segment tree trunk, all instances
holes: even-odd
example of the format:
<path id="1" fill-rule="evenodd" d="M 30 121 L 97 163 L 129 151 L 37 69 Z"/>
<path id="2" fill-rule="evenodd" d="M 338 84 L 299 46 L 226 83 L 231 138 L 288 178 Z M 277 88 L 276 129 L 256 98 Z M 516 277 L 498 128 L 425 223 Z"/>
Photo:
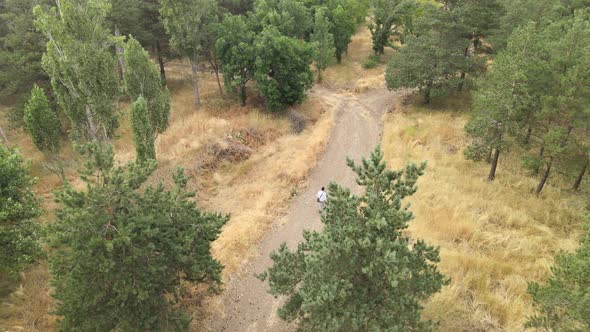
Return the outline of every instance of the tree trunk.
<path id="1" fill-rule="evenodd" d="M 424 91 L 425 104 L 430 104 L 431 100 L 431 94 L 432 84 L 433 83 L 429 82 L 426 87 Z"/>
<path id="2" fill-rule="evenodd" d="M 86 115 L 89 128 L 89 132 L 90 136 L 94 141 L 98 141 L 98 134 L 96 126 L 94 122 L 93 115 L 91 109 L 89 105 L 86 105 L 85 108 Z"/>
<path id="3" fill-rule="evenodd" d="M 496 148 L 494 151 L 494 153 L 493 157 L 489 174 L 488 179 L 488 181 L 492 181 L 495 179 L 495 175 L 499 158 L 500 152 L 500 150 Z"/>
<path id="4" fill-rule="evenodd" d="M 241 105 L 242 107 L 246 106 L 247 95 L 246 94 L 246 89 L 245 84 L 242 84 L 239 88 L 239 94 Z"/>
<path id="5" fill-rule="evenodd" d="M 124 51 L 122 47 L 116 46 L 116 52 L 118 60 L 118 69 L 119 79 L 123 81 L 123 75 L 125 71 Z M 114 33 L 116 37 L 120 37 L 121 35 L 119 29 L 115 24 L 115 31 Z"/>
<path id="6" fill-rule="evenodd" d="M 532 127 L 529 126 L 527 130 L 527 133 L 525 137 L 525 142 L 524 142 L 527 146 L 530 142 L 530 140 L 532 133 Z"/>
<path id="7" fill-rule="evenodd" d="M 544 173 L 543 174 L 539 183 L 536 190 L 536 194 L 537 196 L 540 194 L 544 187 L 549 176 L 551 170 L 553 157 L 551 157 L 548 162 Z"/>
<path id="8" fill-rule="evenodd" d="M 465 71 L 461 71 L 460 81 L 458 87 L 458 91 L 462 91 L 463 90 L 464 82 L 466 77 L 466 73 Z M 464 50 L 464 57 L 467 58 L 469 57 L 469 47 L 466 47 Z"/>
<path id="9" fill-rule="evenodd" d="M 1 135 L 6 145 L 9 145 L 9 142 L 1 126 L 0 127 L 0 137 Z"/>
<path id="10" fill-rule="evenodd" d="M 222 96 L 224 95 L 223 91 L 223 87 L 222 87 L 219 75 L 219 66 L 216 59 L 212 55 L 212 59 L 210 62 L 211 65 L 214 70 L 216 77 L 218 87 L 220 95 Z"/>
<path id="11" fill-rule="evenodd" d="M 462 92 L 461 91 L 463 90 L 464 83 L 466 76 L 466 72 L 464 71 L 461 72 L 460 81 L 458 87 L 458 91 Z"/>
<path id="12" fill-rule="evenodd" d="M 336 53 L 337 63 L 337 64 L 341 64 L 342 57 L 342 53 L 337 51 Z"/>
<path id="13" fill-rule="evenodd" d="M 539 151 L 539 158 L 543 158 L 544 154 L 544 146 L 541 146 L 540 150 Z M 538 175 L 538 174 L 540 170 L 540 165 L 532 171 L 535 176 Z"/>
<path id="14" fill-rule="evenodd" d="M 486 161 L 487 163 L 491 163 L 492 159 L 493 148 L 491 146 L 488 153 L 488 155 L 486 157 Z"/>
<path id="15" fill-rule="evenodd" d="M 195 55 L 194 57 L 191 61 L 192 77 L 192 82 L 194 90 L 195 100 L 195 106 L 197 110 L 200 108 L 200 96 L 198 82 L 198 73 L 197 58 Z"/>
<path id="16" fill-rule="evenodd" d="M 577 191 L 579 188 L 583 178 L 586 172 L 588 164 L 588 160 L 587 158 L 583 166 L 583 167 L 577 177 L 573 186 L 573 189 Z"/>
<path id="17" fill-rule="evenodd" d="M 156 42 L 156 54 L 160 70 L 160 74 L 161 80 L 164 85 L 166 85 L 166 79 L 165 64 L 162 56 L 161 51 L 160 41 L 158 39 Z"/>
<path id="18" fill-rule="evenodd" d="M 317 82 L 319 83 L 323 82 L 322 81 L 321 69 L 319 68 L 317 68 Z"/>

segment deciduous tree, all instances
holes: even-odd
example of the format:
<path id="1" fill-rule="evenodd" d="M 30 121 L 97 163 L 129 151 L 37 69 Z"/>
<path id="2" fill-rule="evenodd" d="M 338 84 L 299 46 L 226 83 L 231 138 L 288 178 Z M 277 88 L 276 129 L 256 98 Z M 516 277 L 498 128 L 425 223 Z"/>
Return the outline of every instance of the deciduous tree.
<path id="1" fill-rule="evenodd" d="M 310 39 L 315 48 L 314 59 L 314 63 L 317 69 L 318 75 L 318 80 L 320 83 L 322 79 L 321 74 L 333 61 L 335 53 L 334 40 L 333 35 L 330 33 L 331 25 L 326 16 L 326 8 L 321 8 L 316 11 L 314 22 L 313 32 Z"/>
<path id="2" fill-rule="evenodd" d="M 262 94 L 266 99 L 266 107 L 271 111 L 280 111 L 293 104 L 301 102 L 305 96 L 305 92 L 313 83 L 313 75 L 310 68 L 313 52 L 312 47 L 303 41 L 284 36 L 274 26 L 268 26 L 256 37 L 255 44 L 256 60 L 255 64 L 256 70 L 254 77 L 256 83 Z"/>
<path id="3" fill-rule="evenodd" d="M 237 90 L 240 100 L 242 106 L 245 106 L 247 97 L 246 92 L 246 84 L 253 78 L 255 70 L 256 52 L 254 42 L 256 34 L 251 27 L 248 20 L 245 16 L 237 15 L 227 15 L 220 26 L 220 37 L 216 43 L 216 52 L 221 60 L 224 81 L 226 89 L 233 92 Z"/>
<path id="4" fill-rule="evenodd" d="M 84 137 L 89 139 L 107 141 L 114 135 L 119 123 L 115 104 L 119 95 L 118 79 L 114 69 L 116 65 L 112 50 L 117 41 L 106 28 L 105 21 L 110 6 L 107 0 L 60 0 L 49 12 L 38 6 L 35 8 L 36 24 L 48 40 L 46 51 L 43 57 L 43 67 L 51 79 L 51 85 L 59 106 L 71 122 L 73 132 L 71 134 L 76 139 Z"/>
<path id="5" fill-rule="evenodd" d="M 211 25 L 218 23 L 218 10 L 217 1 L 213 0 L 161 0 L 160 13 L 166 30 L 171 37 L 171 41 L 172 45 L 180 55 L 188 58 L 191 65 L 192 73 L 192 80 L 195 98 L 195 107 L 200 108 L 200 99 L 198 75 L 198 65 L 200 61 L 205 60 L 207 55 L 204 50 L 208 39 L 208 34 L 211 30 Z"/>
<path id="6" fill-rule="evenodd" d="M 127 69 L 124 75 L 124 80 L 126 91 L 134 101 L 142 97 L 145 99 L 147 109 L 148 123 L 153 133 L 154 137 L 164 132 L 168 126 L 168 122 L 170 111 L 170 93 L 161 80 L 157 69 L 150 59 L 146 50 L 142 47 L 138 41 L 130 37 L 126 44 L 125 51 L 125 60 Z"/>

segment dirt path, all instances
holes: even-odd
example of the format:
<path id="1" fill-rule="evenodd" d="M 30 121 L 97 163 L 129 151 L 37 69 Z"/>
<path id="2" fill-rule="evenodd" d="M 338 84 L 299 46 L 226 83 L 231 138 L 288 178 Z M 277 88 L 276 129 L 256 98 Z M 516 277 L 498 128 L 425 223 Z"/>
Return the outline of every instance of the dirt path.
<path id="1" fill-rule="evenodd" d="M 255 278 L 253 274 L 262 272 L 268 268 L 272 262 L 269 256 L 272 251 L 278 249 L 281 243 L 285 242 L 293 249 L 302 238 L 302 230 L 307 229 L 318 229 L 321 225 L 314 196 L 321 186 L 326 186 L 331 180 L 352 188 L 356 187 L 354 175 L 346 165 L 346 157 L 357 159 L 367 155 L 380 140 L 382 116 L 396 96 L 384 88 L 376 89 L 360 95 L 341 93 L 323 88 L 315 88 L 312 93 L 320 97 L 328 104 L 336 108 L 335 123 L 325 152 L 311 173 L 308 181 L 308 185 L 293 201 L 286 218 L 275 222 L 272 228 L 260 243 L 257 256 L 250 261 L 244 269 L 245 272 L 229 281 L 226 286 L 219 312 L 213 314 L 205 329 L 211 331 L 287 331 L 292 329 L 275 314 L 282 303 L 282 298 L 276 299 L 267 292 L 269 285 Z"/>

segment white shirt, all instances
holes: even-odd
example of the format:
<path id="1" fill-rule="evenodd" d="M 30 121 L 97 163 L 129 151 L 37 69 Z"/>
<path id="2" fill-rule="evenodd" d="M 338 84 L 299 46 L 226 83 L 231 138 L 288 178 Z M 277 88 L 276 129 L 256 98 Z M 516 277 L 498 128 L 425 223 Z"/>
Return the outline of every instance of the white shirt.
<path id="1" fill-rule="evenodd" d="M 327 200 L 327 196 L 325 191 L 320 190 L 320 192 L 319 190 L 316 196 L 319 200 L 321 202 L 325 202 Z"/>

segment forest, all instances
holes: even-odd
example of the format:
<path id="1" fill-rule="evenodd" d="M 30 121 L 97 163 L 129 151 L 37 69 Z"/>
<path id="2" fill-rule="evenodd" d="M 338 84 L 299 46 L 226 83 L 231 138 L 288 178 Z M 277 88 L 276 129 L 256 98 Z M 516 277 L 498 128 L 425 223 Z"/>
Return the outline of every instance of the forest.
<path id="1" fill-rule="evenodd" d="M 585 331 L 590 330 L 590 235 L 588 231 L 590 140 L 590 0 L 0 0 L 0 330 L 13 331 L 273 331 L 277 330 L 426 331 L 518 330 Z M 327 187 L 328 204 L 317 213 L 315 191 Z"/>

